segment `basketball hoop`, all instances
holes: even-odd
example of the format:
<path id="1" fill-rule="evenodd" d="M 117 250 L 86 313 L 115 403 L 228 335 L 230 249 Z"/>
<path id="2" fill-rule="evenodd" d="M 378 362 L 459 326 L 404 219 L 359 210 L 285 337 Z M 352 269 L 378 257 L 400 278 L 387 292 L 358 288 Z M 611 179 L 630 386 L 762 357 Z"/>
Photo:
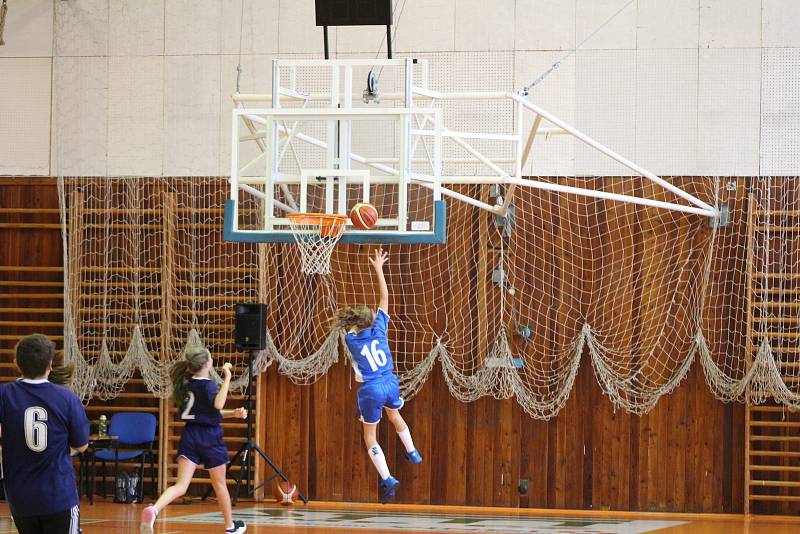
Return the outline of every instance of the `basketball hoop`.
<path id="1" fill-rule="evenodd" d="M 307 274 L 330 274 L 330 260 L 334 246 L 342 236 L 347 219 L 345 215 L 321 213 L 289 213 L 288 218 L 290 228 L 301 253 L 302 261 L 301 271 Z"/>

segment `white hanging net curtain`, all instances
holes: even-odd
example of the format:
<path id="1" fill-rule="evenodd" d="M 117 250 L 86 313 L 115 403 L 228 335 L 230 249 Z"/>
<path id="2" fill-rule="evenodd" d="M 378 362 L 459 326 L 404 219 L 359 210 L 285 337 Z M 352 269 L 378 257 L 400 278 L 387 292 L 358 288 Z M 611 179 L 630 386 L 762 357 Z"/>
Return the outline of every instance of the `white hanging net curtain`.
<path id="1" fill-rule="evenodd" d="M 796 296 L 800 293 L 800 242 L 797 237 L 800 226 L 800 180 L 796 177 L 776 176 L 740 180 L 739 192 L 731 193 L 732 225 L 716 234 L 704 306 L 708 310 L 728 310 L 728 313 L 705 314 L 703 325 L 706 343 L 702 344 L 702 360 L 707 379 L 717 397 L 723 400 L 743 400 L 749 395 L 752 402 L 761 403 L 771 400 L 793 409 L 800 409 L 800 314 Z"/>
<path id="2" fill-rule="evenodd" d="M 390 338 L 406 396 L 414 396 L 438 363 L 453 396 L 467 402 L 489 394 L 497 398 L 514 397 L 532 417 L 547 418 L 557 414 L 569 395 L 582 358 L 589 358 L 600 385 L 615 405 L 642 414 L 681 382 L 698 355 L 714 394 L 725 400 L 741 399 L 748 386 L 794 406 L 797 402 L 797 324 L 784 320 L 784 311 L 795 306 L 783 296 L 796 292 L 796 278 L 781 275 L 797 266 L 794 240 L 784 238 L 797 210 L 794 179 L 752 179 L 752 201 L 744 190 L 726 191 L 724 178 L 687 178 L 674 181 L 700 198 L 729 205 L 731 225 L 716 228 L 703 217 L 647 207 L 529 189 L 517 193 L 513 226 L 502 225 L 489 213 L 462 203 L 451 203 L 447 245 L 391 245 L 387 275 L 393 310 Z M 246 300 L 268 303 L 270 344 L 256 359 L 257 373 L 276 361 L 279 371 L 301 385 L 318 380 L 343 354 L 338 332 L 330 332 L 327 320 L 339 304 L 375 304 L 374 282 L 366 259 L 370 246 L 338 244 L 333 250 L 329 276 L 303 273 L 303 258 L 295 244 L 237 244 L 222 241 L 222 207 L 225 179 L 62 178 L 67 295 L 66 360 L 78 363 L 78 391 L 85 397 L 115 397 L 137 369 L 154 395 L 169 395 L 167 368 L 188 342 L 202 342 L 216 354 L 236 362 L 243 376 L 247 357 L 233 350 L 233 304 Z M 557 179 L 563 183 L 589 182 L 600 190 L 639 190 L 645 197 L 669 200 L 671 194 L 634 177 Z M 753 266 L 752 282 L 761 298 L 749 305 L 763 310 L 748 345 L 746 313 L 747 261 Z M 757 255 L 747 260 L 748 217 L 755 217 L 750 228 L 771 227 L 774 233 L 761 232 Z M 490 186 L 460 186 L 463 193 L 488 196 Z M 377 193 L 371 201 L 379 208 L 390 199 Z M 756 208 L 748 215 L 748 201 Z"/>

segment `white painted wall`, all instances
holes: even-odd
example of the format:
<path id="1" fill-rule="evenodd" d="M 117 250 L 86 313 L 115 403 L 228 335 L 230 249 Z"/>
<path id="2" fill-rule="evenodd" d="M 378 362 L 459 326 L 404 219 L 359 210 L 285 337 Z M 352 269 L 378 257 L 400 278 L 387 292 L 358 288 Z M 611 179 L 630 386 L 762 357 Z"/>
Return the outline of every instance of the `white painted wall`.
<path id="1" fill-rule="evenodd" d="M 322 55 L 322 30 L 314 26 L 314 0 L 10 0 L 4 47 L 0 47 L 0 175 L 86 175 L 215 175 L 228 173 L 230 112 L 241 40 L 244 92 L 268 92 L 272 57 Z M 739 175 L 800 173 L 800 91 L 800 3 L 796 0 L 637 0 L 531 92 L 532 99 L 634 161 L 660 174 Z M 395 42 L 396 55 L 418 55 L 431 58 L 433 87 L 515 89 L 527 84 L 583 40 L 627 0 L 399 0 L 403 7 Z M 537 145 L 537 156 L 526 171 L 532 174 L 617 174 L 623 170 L 568 138 L 556 137 Z M 383 35 L 381 28 L 332 28 L 331 47 L 340 56 L 375 53 Z M 487 118 L 462 117 L 460 122 L 479 124 Z"/>

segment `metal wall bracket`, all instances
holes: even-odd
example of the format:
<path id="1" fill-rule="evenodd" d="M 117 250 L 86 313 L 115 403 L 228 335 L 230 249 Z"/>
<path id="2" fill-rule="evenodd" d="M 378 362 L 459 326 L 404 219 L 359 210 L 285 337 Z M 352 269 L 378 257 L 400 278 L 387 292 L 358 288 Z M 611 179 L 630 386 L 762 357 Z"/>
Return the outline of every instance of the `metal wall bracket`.
<path id="1" fill-rule="evenodd" d="M 502 229 L 502 236 L 505 238 L 511 237 L 512 233 L 512 228 L 515 221 L 515 205 L 513 204 L 508 205 L 505 216 L 494 214 L 494 222 L 495 226 Z"/>
<path id="2" fill-rule="evenodd" d="M 713 229 L 721 228 L 726 227 L 730 225 L 730 215 L 729 208 L 727 204 L 722 204 L 717 207 L 719 213 L 720 214 L 716 217 L 709 218 L 709 226 Z"/>
<path id="3" fill-rule="evenodd" d="M 507 287 L 508 281 L 508 276 L 506 272 L 502 267 L 502 265 L 498 265 L 498 266 L 492 273 L 492 281 L 496 287 L 503 289 Z"/>

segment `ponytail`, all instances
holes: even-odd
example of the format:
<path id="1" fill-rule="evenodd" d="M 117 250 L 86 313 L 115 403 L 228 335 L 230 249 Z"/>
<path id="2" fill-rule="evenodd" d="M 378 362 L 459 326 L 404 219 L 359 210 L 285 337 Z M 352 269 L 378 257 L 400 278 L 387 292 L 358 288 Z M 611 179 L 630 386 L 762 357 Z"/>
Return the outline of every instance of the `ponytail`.
<path id="1" fill-rule="evenodd" d="M 331 330 L 335 330 L 341 328 L 348 330 L 353 327 L 362 328 L 366 328 L 370 326 L 374 320 L 372 311 L 369 307 L 361 305 L 362 306 L 348 306 L 338 309 L 329 321 Z"/>
<path id="2" fill-rule="evenodd" d="M 170 374 L 171 382 L 173 386 L 172 397 L 173 404 L 180 410 L 184 409 L 185 399 L 187 391 L 185 379 L 188 368 L 188 361 L 182 358 L 172 365 L 170 369 Z"/>
<path id="3" fill-rule="evenodd" d="M 63 365 L 63 352 L 57 352 L 53 360 L 54 365 L 49 375 L 48 379 L 51 383 L 67 387 L 71 384 L 75 368 L 74 364 Z"/>
<path id="4" fill-rule="evenodd" d="M 210 358 L 210 352 L 204 347 L 200 345 L 188 345 L 181 358 L 174 362 L 170 369 L 170 377 L 173 388 L 172 396 L 172 400 L 175 406 L 181 411 L 185 406 L 187 392 L 186 381 L 189 377 L 188 375 L 198 372 L 206 363 Z"/>
<path id="5" fill-rule="evenodd" d="M 51 383 L 67 387 L 69 387 L 72 381 L 75 367 L 73 364 L 54 367 L 50 373 L 48 378 Z"/>

